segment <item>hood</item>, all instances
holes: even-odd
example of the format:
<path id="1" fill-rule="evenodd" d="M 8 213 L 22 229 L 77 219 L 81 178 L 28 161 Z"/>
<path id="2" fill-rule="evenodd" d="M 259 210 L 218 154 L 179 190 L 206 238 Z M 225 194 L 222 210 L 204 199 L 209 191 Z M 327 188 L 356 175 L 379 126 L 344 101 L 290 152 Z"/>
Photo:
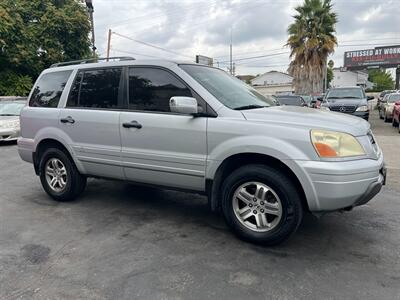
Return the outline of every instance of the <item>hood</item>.
<path id="1" fill-rule="evenodd" d="M 20 116 L 0 116 L 0 123 L 11 121 L 19 120 Z"/>
<path id="2" fill-rule="evenodd" d="M 266 108 L 247 110 L 243 110 L 241 111 L 247 120 L 259 122 L 271 123 L 284 126 L 288 126 L 288 125 L 310 129 L 321 129 L 344 132 L 349 133 L 355 136 L 359 136 L 366 135 L 370 127 L 369 123 L 361 118 L 341 113 L 332 112 L 325 110 L 315 109 L 303 107 L 289 106 L 275 106 Z"/>
<path id="3" fill-rule="evenodd" d="M 354 99 L 345 98 L 341 99 L 332 99 L 328 100 L 327 104 L 330 106 L 356 106 L 367 105 L 367 100 L 365 99 Z"/>

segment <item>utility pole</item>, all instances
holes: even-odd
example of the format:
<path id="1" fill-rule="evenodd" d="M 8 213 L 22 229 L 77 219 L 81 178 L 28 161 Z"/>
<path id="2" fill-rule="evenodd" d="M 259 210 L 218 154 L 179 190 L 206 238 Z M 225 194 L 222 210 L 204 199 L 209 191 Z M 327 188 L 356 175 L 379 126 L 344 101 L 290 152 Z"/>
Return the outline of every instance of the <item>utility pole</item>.
<path id="1" fill-rule="evenodd" d="M 232 57 L 232 28 L 231 26 L 230 33 L 230 69 L 229 67 L 230 71 L 230 74 L 233 74 L 233 70 Z"/>
<path id="2" fill-rule="evenodd" d="M 92 43 L 92 47 L 93 57 L 95 57 L 96 53 L 95 40 L 94 24 L 94 20 L 93 15 L 94 9 L 93 5 L 92 0 L 85 0 L 85 1 L 88 11 L 90 19 L 91 27 L 91 33 L 92 37 L 91 39 Z"/>
<path id="3" fill-rule="evenodd" d="M 112 32 L 110 28 L 108 32 L 107 48 L 106 54 L 107 62 L 109 59 L 110 50 L 111 44 L 111 38 Z"/>

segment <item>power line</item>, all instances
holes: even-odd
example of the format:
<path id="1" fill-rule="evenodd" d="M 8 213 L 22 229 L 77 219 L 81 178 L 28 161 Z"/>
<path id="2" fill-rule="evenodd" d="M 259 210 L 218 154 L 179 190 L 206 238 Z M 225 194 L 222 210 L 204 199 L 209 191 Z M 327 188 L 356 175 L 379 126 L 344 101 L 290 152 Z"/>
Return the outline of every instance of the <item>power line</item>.
<path id="1" fill-rule="evenodd" d="M 137 55 L 147 57 L 155 58 L 159 59 L 163 59 L 162 57 L 156 56 L 145 54 L 134 52 L 122 50 L 114 48 L 111 48 L 112 52 L 113 51 L 129 54 L 133 55 Z"/>
<path id="2" fill-rule="evenodd" d="M 137 40 L 119 33 L 113 31 L 112 33 L 116 35 L 127 39 L 140 44 L 157 49 L 163 51 L 167 52 L 184 57 L 189 58 L 190 58 L 192 61 L 193 57 L 183 54 L 167 49 L 161 47 L 145 42 Z"/>

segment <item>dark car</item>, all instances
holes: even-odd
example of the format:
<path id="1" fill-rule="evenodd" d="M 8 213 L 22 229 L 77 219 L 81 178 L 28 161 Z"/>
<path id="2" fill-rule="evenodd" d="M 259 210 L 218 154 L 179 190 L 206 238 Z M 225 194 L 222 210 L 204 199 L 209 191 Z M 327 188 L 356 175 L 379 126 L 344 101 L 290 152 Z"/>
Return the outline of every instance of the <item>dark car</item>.
<path id="1" fill-rule="evenodd" d="M 369 117 L 369 109 L 367 101 L 373 99 L 373 97 L 366 96 L 363 88 L 355 86 L 355 87 L 332 88 L 327 92 L 321 105 L 321 109 L 327 109 L 332 111 L 344 113 L 349 114 L 360 117 L 368 121 Z"/>
<path id="2" fill-rule="evenodd" d="M 274 97 L 279 101 L 280 105 L 303 106 L 308 106 L 302 96 L 296 95 L 278 95 Z"/>

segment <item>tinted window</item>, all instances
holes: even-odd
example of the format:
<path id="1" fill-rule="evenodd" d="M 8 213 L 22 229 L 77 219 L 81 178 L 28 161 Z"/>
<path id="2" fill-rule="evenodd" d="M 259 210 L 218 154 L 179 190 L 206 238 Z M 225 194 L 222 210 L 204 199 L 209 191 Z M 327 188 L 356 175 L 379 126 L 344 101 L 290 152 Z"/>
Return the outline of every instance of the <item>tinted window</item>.
<path id="1" fill-rule="evenodd" d="M 101 69 L 81 71 L 78 74 L 71 89 L 67 104 L 68 107 L 106 108 L 113 109 L 123 107 L 123 102 L 122 95 L 119 95 L 119 89 L 121 81 L 121 68 L 109 68 L 105 69 Z"/>
<path id="2" fill-rule="evenodd" d="M 278 100 L 281 105 L 289 105 L 302 106 L 304 103 L 304 99 L 303 101 L 301 97 L 277 97 Z"/>
<path id="3" fill-rule="evenodd" d="M 57 107 L 63 90 L 72 71 L 62 71 L 58 72 L 55 72 L 44 74 L 41 76 L 38 82 L 33 91 L 29 104 L 30 106 L 39 107 Z"/>
<path id="4" fill-rule="evenodd" d="M 173 75 L 165 70 L 153 68 L 129 68 L 129 108 L 133 110 L 155 111 L 166 112 L 170 112 L 169 102 L 171 97 L 176 96 L 180 96 L 193 97 L 192 91 Z"/>
<path id="5" fill-rule="evenodd" d="M 339 89 L 333 89 L 329 91 L 327 95 L 327 99 L 341 99 L 339 98 L 346 99 L 359 99 L 364 98 L 364 93 L 362 89 L 358 88 L 341 88 Z"/>

